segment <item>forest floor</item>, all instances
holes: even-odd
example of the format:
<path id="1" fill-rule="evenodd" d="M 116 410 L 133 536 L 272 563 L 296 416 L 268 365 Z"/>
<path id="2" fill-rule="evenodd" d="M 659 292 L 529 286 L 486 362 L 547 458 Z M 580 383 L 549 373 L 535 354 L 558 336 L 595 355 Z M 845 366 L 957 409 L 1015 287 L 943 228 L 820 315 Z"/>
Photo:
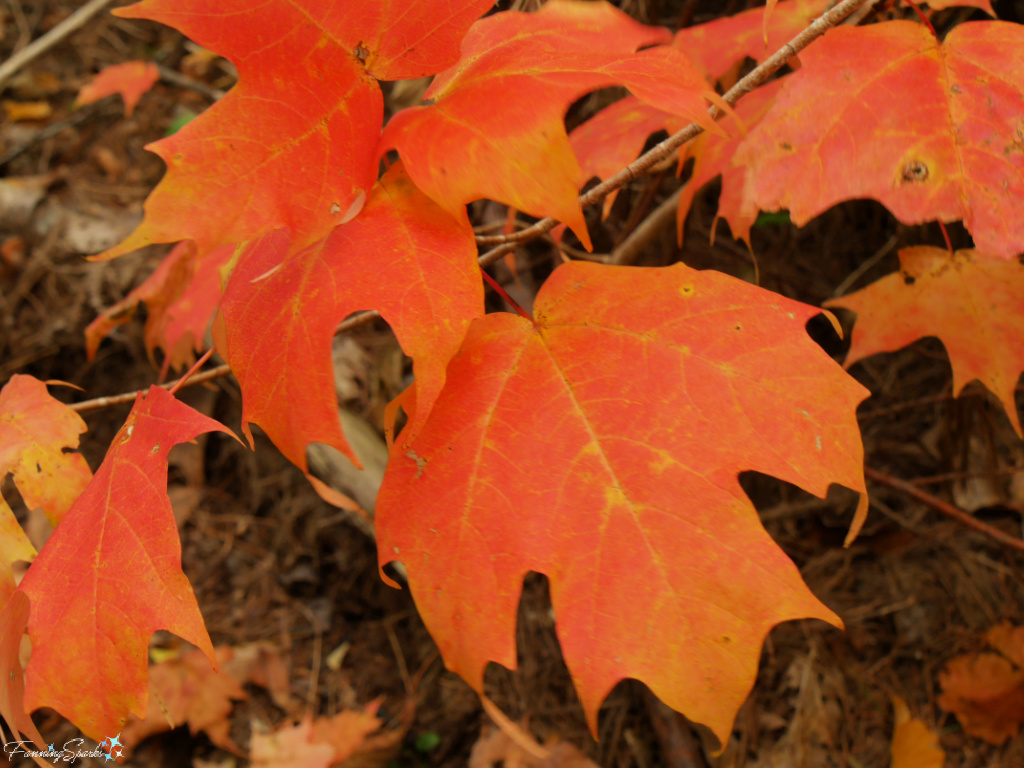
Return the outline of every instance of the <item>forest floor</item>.
<path id="1" fill-rule="evenodd" d="M 893 488 L 871 483 L 871 515 L 859 539 L 849 549 L 842 546 L 856 499 L 838 487 L 824 501 L 769 477 L 748 473 L 742 480 L 771 535 L 798 566 L 811 590 L 844 620 L 845 632 L 813 620 L 781 624 L 766 640 L 756 687 L 738 715 L 732 739 L 719 757 L 705 734 L 656 702 L 641 684 L 627 680 L 614 689 L 602 707 L 598 741 L 591 737 L 559 649 L 544 577 L 528 577 L 518 620 L 519 670 L 491 667 L 486 675 L 489 696 L 509 717 L 546 742 L 569 741 L 601 766 L 698 768 L 879 767 L 888 765 L 894 694 L 939 734 L 950 768 L 1018 768 L 1024 764 L 1024 734 L 998 747 L 964 734 L 955 718 L 939 707 L 939 674 L 951 657 L 983 648 L 983 633 L 1003 621 L 1024 624 L 1024 557 Z M 379 579 L 374 541 L 318 497 L 303 476 L 259 433 L 255 452 L 218 434 L 172 454 L 171 489 L 183 541 L 183 562 L 215 645 L 273 644 L 289 669 L 290 704 L 283 705 L 251 684 L 231 714 L 231 737 L 244 748 L 253 729 L 279 726 L 310 711 L 323 715 L 378 703 L 385 737 L 355 762 L 368 768 L 466 765 L 475 743 L 493 727 L 471 688 L 445 669 L 407 591 L 392 589 Z M 145 388 L 156 380 L 138 319 L 115 330 L 94 361 L 86 360 L 83 328 L 150 274 L 168 248 L 154 248 L 104 264 L 82 259 L 121 240 L 140 218 L 142 201 L 164 172 L 160 160 L 142 147 L 165 136 L 171 125 L 211 106 L 210 88 L 225 90 L 234 82 L 230 65 L 195 57 L 182 36 L 158 25 L 99 15 L 5 84 L 4 100 L 46 103 L 53 113 L 39 120 L 1 123 L 0 215 L 0 384 L 17 372 L 70 383 L 82 389 L 50 388 L 68 403 Z M 1024 534 L 1024 448 L 999 405 L 975 383 L 954 400 L 948 356 L 934 338 L 892 354 L 873 356 L 850 370 L 874 395 L 859 408 L 868 467 L 914 484 L 1016 537 Z M 896 250 L 905 245 L 943 242 L 937 227 L 905 227 L 879 205 L 864 202 L 841 205 L 801 229 L 775 219 L 753 229 L 753 247 L 761 286 L 814 305 L 897 270 Z M 384 404 L 405 386 L 409 367 L 385 325 L 364 328 L 338 347 L 338 370 L 348 377 L 341 404 L 380 429 Z M 648 244 L 640 263 L 659 266 L 679 261 L 753 279 L 752 255 L 720 225 L 713 248 L 709 243 L 717 190 L 698 195 L 680 252 L 671 226 Z M 117 96 L 79 111 L 72 106 L 78 89 L 103 67 L 140 58 L 202 80 L 207 92 L 161 80 L 126 119 Z M 161 767 L 247 764 L 181 727 L 143 742 L 125 764 Z M 80 4 L 64 0 L 12 1 L 0 6 L 0 60 L 65 17 Z M 621 195 L 605 225 L 592 220 L 597 251 L 607 250 L 629 224 L 679 186 L 671 172 Z M 232 378 L 185 390 L 185 400 L 239 432 L 240 393 Z M 88 412 L 81 450 L 95 470 L 130 408 L 126 405 Z M 551 244 L 538 241 L 517 253 L 520 295 L 527 299 L 560 258 Z M 52 711 L 35 717 L 47 739 L 72 739 L 78 731 Z M 820 317 L 808 330 L 840 361 L 846 346 Z M 498 206 L 476 205 L 475 224 L 504 217 Z M 160 632 L 153 643 L 172 649 L 176 640 Z M 969 242 L 963 231 L 953 227 L 954 243 Z M 37 538 L 46 534 L 20 510 Z M 391 91 L 392 106 L 410 95 Z M 652 20 L 671 24 L 667 10 Z"/>

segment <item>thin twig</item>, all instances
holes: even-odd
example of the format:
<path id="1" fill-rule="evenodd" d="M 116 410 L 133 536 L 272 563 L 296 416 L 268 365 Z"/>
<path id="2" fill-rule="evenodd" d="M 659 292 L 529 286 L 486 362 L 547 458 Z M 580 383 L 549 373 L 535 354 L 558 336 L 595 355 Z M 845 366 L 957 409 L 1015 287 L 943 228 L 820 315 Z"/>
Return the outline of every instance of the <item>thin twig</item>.
<path id="1" fill-rule="evenodd" d="M 890 239 L 869 258 L 865 261 L 839 284 L 833 292 L 833 296 L 837 298 L 842 296 L 861 276 L 875 265 L 879 261 L 887 255 L 898 244 L 898 237 L 894 234 Z"/>
<path id="2" fill-rule="evenodd" d="M 631 232 L 627 238 L 614 249 L 610 256 L 609 263 L 619 265 L 626 265 L 634 263 L 646 245 L 664 228 L 670 225 L 675 219 L 681 194 L 685 187 L 681 187 L 664 201 Z"/>
<path id="3" fill-rule="evenodd" d="M 972 516 L 931 494 L 924 491 L 910 483 L 865 466 L 864 472 L 866 478 L 895 489 L 960 522 L 982 533 L 999 542 L 1024 553 L 1024 540 L 1009 535 L 998 529 Z"/>
<path id="4" fill-rule="evenodd" d="M 79 413 L 108 407 L 120 404 L 133 402 L 140 393 L 147 394 L 150 388 L 116 395 L 101 397 L 73 404 L 68 407 Z M 193 385 L 228 376 L 231 372 L 230 367 L 225 364 L 201 373 L 193 374 L 188 380 L 188 385 Z M 169 390 L 178 385 L 181 379 L 177 379 L 173 381 L 155 385 Z"/>
<path id="5" fill-rule="evenodd" d="M 0 88 L 20 69 L 35 58 L 44 53 L 81 27 L 113 2 L 113 0 L 91 0 L 45 34 L 0 64 Z"/>
<path id="6" fill-rule="evenodd" d="M 70 405 L 71 409 L 78 412 L 90 411 L 125 403 L 133 402 L 138 394 L 148 393 L 148 389 L 130 392 L 117 395 L 101 397 Z M 204 372 L 195 374 L 188 378 L 186 384 L 181 384 L 183 377 L 172 381 L 157 385 L 169 390 L 185 385 L 189 386 L 225 377 L 232 373 L 229 365 L 225 364 Z M 355 314 L 340 324 L 335 331 L 336 335 L 367 324 L 381 317 L 378 311 L 366 311 Z"/>
<path id="7" fill-rule="evenodd" d="M 173 85 L 195 91 L 215 101 L 219 100 L 225 96 L 226 92 L 202 82 L 186 76 L 173 69 L 161 64 L 156 64 L 160 75 L 160 79 Z"/>
<path id="8" fill-rule="evenodd" d="M 733 86 L 722 98 L 732 106 L 742 97 L 760 85 L 798 53 L 868 0 L 844 0 L 816 20 Z M 657 145 L 618 173 L 579 196 L 578 201 L 583 209 L 600 202 L 610 193 L 630 183 L 664 160 L 678 148 L 705 130 L 694 122 Z M 549 216 L 528 227 L 508 235 L 480 236 L 476 238 L 478 245 L 498 245 L 478 258 L 482 267 L 488 266 L 516 248 L 517 244 L 531 240 L 553 229 L 559 223 Z M 709 111 L 716 118 L 721 115 L 721 111 L 712 106 Z"/>
<path id="9" fill-rule="evenodd" d="M 0 156 L 0 168 L 26 151 L 66 129 L 79 124 L 91 118 L 101 112 L 111 112 L 111 105 L 98 102 L 78 109 L 63 119 L 50 124 L 35 133 L 22 143 L 12 147 Z"/>

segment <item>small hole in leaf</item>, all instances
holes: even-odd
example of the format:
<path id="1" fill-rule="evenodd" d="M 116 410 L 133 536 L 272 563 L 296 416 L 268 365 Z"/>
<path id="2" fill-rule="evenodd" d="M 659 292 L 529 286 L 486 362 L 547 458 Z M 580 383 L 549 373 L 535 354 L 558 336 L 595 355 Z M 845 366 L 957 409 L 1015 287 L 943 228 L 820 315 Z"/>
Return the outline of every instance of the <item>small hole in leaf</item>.
<path id="1" fill-rule="evenodd" d="M 903 277 L 905 285 L 912 285 L 916 282 L 915 278 L 909 275 L 905 275 Z"/>
<path id="2" fill-rule="evenodd" d="M 929 177 L 929 171 L 927 165 L 920 161 L 912 161 L 904 166 L 902 173 L 903 180 L 907 182 L 923 182 Z"/>

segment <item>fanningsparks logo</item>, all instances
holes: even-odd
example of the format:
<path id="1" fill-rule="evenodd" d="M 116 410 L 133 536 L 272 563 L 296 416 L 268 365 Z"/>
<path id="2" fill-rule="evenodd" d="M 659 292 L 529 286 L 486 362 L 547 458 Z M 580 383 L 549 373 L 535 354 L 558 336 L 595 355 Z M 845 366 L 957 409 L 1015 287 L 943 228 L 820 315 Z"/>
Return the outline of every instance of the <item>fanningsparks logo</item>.
<path id="1" fill-rule="evenodd" d="M 4 746 L 4 751 L 11 763 L 16 755 L 22 755 L 28 757 L 36 757 L 56 763 L 64 762 L 70 764 L 74 763 L 77 759 L 86 757 L 103 758 L 105 763 L 111 761 L 117 761 L 123 757 L 124 748 L 120 741 L 121 732 L 115 736 L 105 738 L 97 744 L 98 749 L 86 750 L 81 748 L 84 743 L 84 739 L 78 738 L 65 742 L 61 749 L 57 749 L 54 744 L 49 744 L 46 751 L 38 751 L 32 748 L 32 742 L 24 741 L 7 742 Z"/>

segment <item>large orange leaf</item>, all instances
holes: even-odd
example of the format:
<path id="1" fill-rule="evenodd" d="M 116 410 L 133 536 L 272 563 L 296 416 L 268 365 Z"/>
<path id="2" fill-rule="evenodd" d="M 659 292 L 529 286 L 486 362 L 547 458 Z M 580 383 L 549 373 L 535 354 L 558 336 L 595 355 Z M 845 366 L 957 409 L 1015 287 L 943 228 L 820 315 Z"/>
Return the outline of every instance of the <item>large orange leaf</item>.
<path id="1" fill-rule="evenodd" d="M 79 436 L 88 429 L 80 416 L 65 405 L 49 395 L 44 383 L 30 376 L 14 375 L 0 391 L 0 481 L 11 472 L 28 509 L 41 508 L 53 525 L 57 524 L 89 482 L 92 474 L 84 458 L 79 453 L 65 453 L 64 448 L 78 448 Z"/>
<path id="2" fill-rule="evenodd" d="M 575 262 L 559 267 L 535 299 L 536 324 L 516 315 L 492 314 L 474 322 L 448 371 L 448 382 L 420 434 L 408 447 L 393 452 L 375 510 L 380 562 L 403 561 L 414 598 L 448 665 L 479 691 L 488 660 L 515 667 L 516 609 L 524 575 L 531 570 L 548 575 L 561 646 L 592 728 L 603 696 L 623 677 L 639 678 L 672 707 L 710 726 L 724 744 L 736 711 L 754 683 L 762 641 L 773 624 L 789 619 L 815 616 L 838 625 L 840 621 L 807 590 L 793 564 L 767 535 L 738 481 L 738 472 L 757 469 L 823 495 L 832 481 L 864 492 L 863 453 L 854 409 L 868 394 L 808 337 L 803 326 L 818 310 L 715 272 L 698 272 L 683 265 L 640 269 Z"/>
<path id="3" fill-rule="evenodd" d="M 670 41 L 668 30 L 641 25 L 607 3 L 552 0 L 535 13 L 504 12 L 478 21 L 464 38 L 460 63 L 438 76 L 425 96 L 434 104 L 402 111 L 389 122 L 381 139 L 381 149 L 397 149 L 416 185 L 453 214 L 465 218 L 464 204 L 480 198 L 491 198 L 533 215 L 550 215 L 568 224 L 589 248 L 589 239 L 576 193 L 585 180 L 569 144 L 562 119 L 569 104 L 588 91 L 612 85 L 624 85 L 640 98 L 664 110 L 710 126 L 706 100 L 723 101 L 710 90 L 699 69 L 675 49 L 663 46 L 636 52 L 642 47 Z"/>
<path id="4" fill-rule="evenodd" d="M 182 572 L 180 540 L 166 489 L 169 449 L 208 431 L 230 432 L 220 424 L 188 407 L 157 386 L 144 399 L 140 393 L 126 423 L 114 439 L 102 466 L 29 569 L 19 588 L 32 600 L 29 632 L 34 649 L 27 673 L 26 705 L 29 711 L 42 706 L 52 707 L 76 724 L 87 735 L 96 740 L 119 732 L 129 714 L 146 715 L 148 642 L 155 630 L 167 629 L 199 647 L 214 664 L 214 653 L 189 582 Z"/>
<path id="5" fill-rule="evenodd" d="M 787 78 L 774 106 L 737 152 L 736 160 L 753 168 L 753 201 L 763 210 L 788 209 L 798 226 L 837 203 L 854 198 L 875 198 L 884 204 L 904 223 L 963 220 L 980 251 L 1008 259 L 1024 250 L 1024 27 L 999 21 L 967 23 L 954 28 L 941 45 L 923 25 L 907 21 L 892 21 L 863 28 L 837 27 L 801 54 L 805 67 Z"/>
<path id="6" fill-rule="evenodd" d="M 448 215 L 415 187 L 398 164 L 379 181 L 360 217 L 334 229 L 328 237 L 289 257 L 288 232 L 278 231 L 244 247 L 225 291 L 218 328 L 218 345 L 239 381 L 243 392 L 243 429 L 250 438 L 248 423 L 255 423 L 264 429 L 285 456 L 307 473 L 306 450 L 310 441 L 331 445 L 357 462 L 342 433 L 337 408 L 330 344 L 336 327 L 346 316 L 358 310 L 377 309 L 390 322 L 404 350 L 413 358 L 417 384 L 416 412 L 425 417 L 444 383 L 446 364 L 457 348 L 471 319 L 483 314 L 483 289 L 476 260 L 476 247 L 471 228 Z M 321 495 L 336 504 L 346 505 L 345 499 L 312 476 L 308 476 Z"/>
<path id="7" fill-rule="evenodd" d="M 205 334 L 215 314 L 221 295 L 220 270 L 235 252 L 231 246 L 221 247 L 202 258 L 192 241 L 183 241 L 174 248 L 147 279 L 120 301 L 104 310 L 85 330 L 88 359 L 93 360 L 102 340 L 117 326 L 131 321 L 141 301 L 148 305 L 144 337 L 147 350 L 152 361 L 156 349 L 161 349 L 164 355 L 162 374 L 171 368 L 182 368 L 191 365 L 204 342 Z"/>
<path id="8" fill-rule="evenodd" d="M 879 352 L 894 351 L 926 336 L 937 336 L 946 348 L 952 366 L 954 394 L 958 395 L 969 381 L 979 380 L 1000 399 L 1017 433 L 1022 434 L 1015 399 L 1015 387 L 1024 369 L 1024 267 L 1017 260 L 1005 261 L 988 258 L 973 249 L 952 253 L 938 248 L 921 246 L 899 251 L 901 272 L 886 276 L 863 290 L 826 302 L 826 306 L 842 307 L 858 313 L 845 366 Z"/>
<path id="9" fill-rule="evenodd" d="M 115 12 L 122 17 L 152 19 L 175 27 L 197 42 L 231 60 L 239 69 L 239 83 L 227 96 L 175 135 L 148 146 L 168 163 L 168 173 L 147 200 L 145 220 L 128 239 L 104 255 L 112 258 L 154 242 L 196 241 L 201 253 L 284 227 L 291 229 L 293 248 L 298 249 L 323 237 L 333 226 L 355 213 L 376 178 L 377 162 L 374 152 L 382 121 L 383 103 L 377 80 L 426 76 L 450 66 L 458 58 L 458 43 L 470 24 L 493 3 L 489 0 L 424 0 L 408 4 L 367 0 L 338 3 L 334 0 L 147 0 Z"/>

